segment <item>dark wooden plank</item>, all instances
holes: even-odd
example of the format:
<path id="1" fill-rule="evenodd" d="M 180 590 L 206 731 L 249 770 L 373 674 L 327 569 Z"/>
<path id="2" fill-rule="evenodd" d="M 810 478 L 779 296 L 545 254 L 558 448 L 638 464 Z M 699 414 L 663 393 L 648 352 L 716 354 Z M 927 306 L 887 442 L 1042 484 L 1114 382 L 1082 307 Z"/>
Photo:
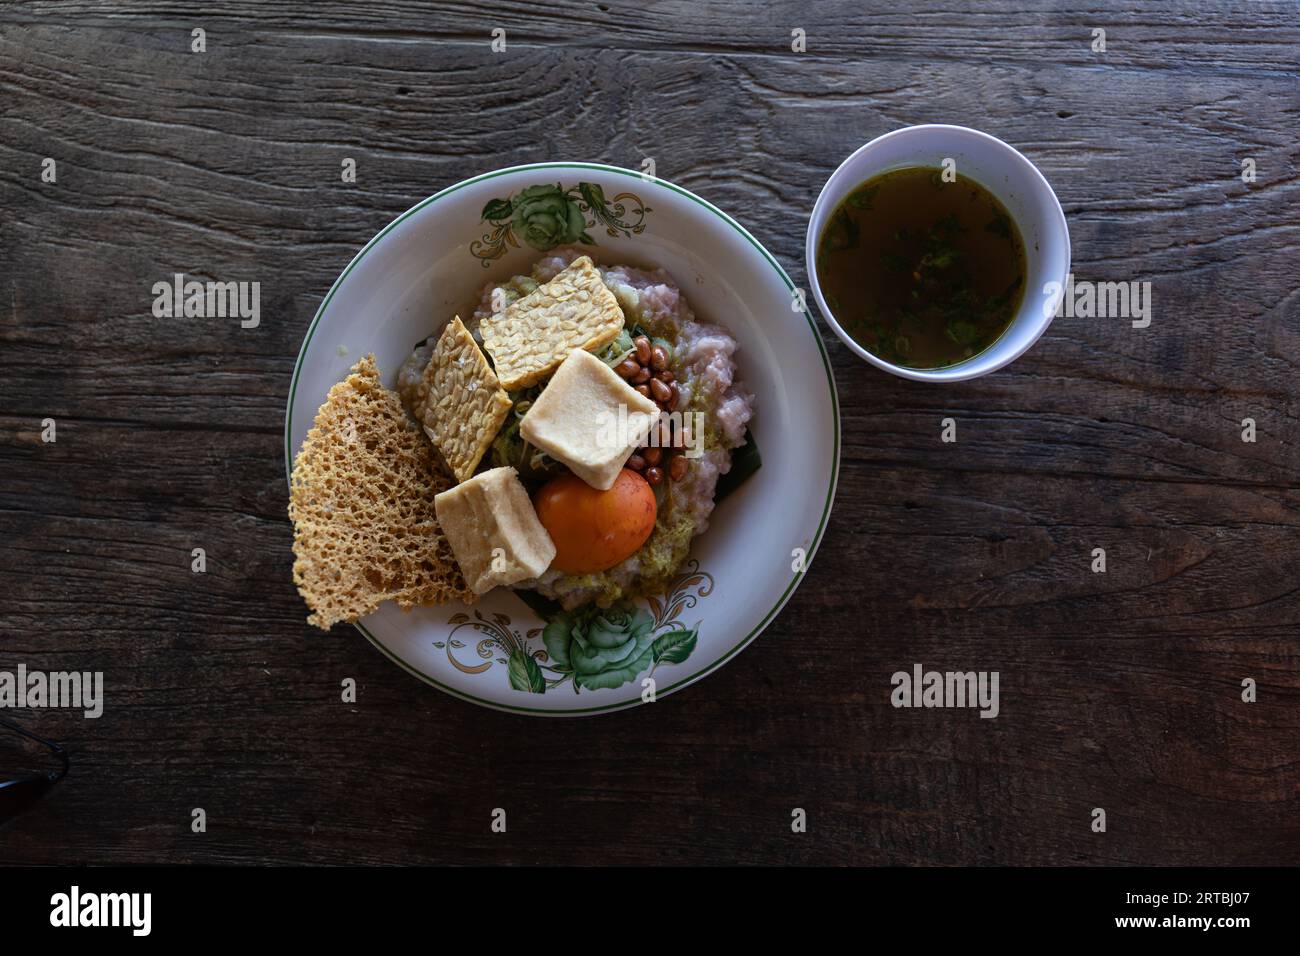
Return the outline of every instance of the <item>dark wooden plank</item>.
<path id="1" fill-rule="evenodd" d="M 1186 0 L 1080 4 L 1048 0 L 948 0 L 915 8 L 876 2 L 778 0 L 757 5 L 740 0 L 718 0 L 705 4 L 681 0 L 655 0 L 650 3 L 452 0 L 431 6 L 418 0 L 399 0 L 378 8 L 362 0 L 305 5 L 262 3 L 254 0 L 214 3 L 170 2 L 150 3 L 146 22 L 184 29 L 183 37 L 173 35 L 172 50 L 188 49 L 188 31 L 197 25 L 216 32 L 256 30 L 263 37 L 278 35 L 298 40 L 338 37 L 420 44 L 489 44 L 493 28 L 506 29 L 508 45 L 695 52 L 711 55 L 745 53 L 785 55 L 792 51 L 792 30 L 803 29 L 810 56 L 856 58 L 864 52 L 876 58 L 931 62 L 945 60 L 1067 63 L 1100 67 L 1134 65 L 1189 74 L 1205 71 L 1231 71 L 1252 77 L 1266 70 L 1294 74 L 1294 49 L 1300 33 L 1292 4 L 1284 2 L 1237 4 Z M 9 16 L 23 22 L 59 21 L 136 32 L 143 19 L 138 5 L 87 0 L 35 0 Z M 1093 51 L 1093 29 L 1106 30 L 1106 51 Z"/>
<path id="2" fill-rule="evenodd" d="M 884 4 L 520 4 L 335 4 L 294 7 L 36 3 L 0 12 L 0 441 L 1 667 L 104 669 L 110 700 L 97 722 L 56 711 L 21 716 L 74 749 L 74 773 L 25 820 L 0 832 L 0 862 L 457 862 L 1300 863 L 1296 813 L 1300 512 L 1295 473 L 1300 82 L 1293 63 L 1298 31 L 1291 5 L 944 4 L 919 13 Z M 326 289 L 359 246 L 403 209 L 443 186 L 497 165 L 575 157 L 633 166 L 653 155 L 662 175 L 710 198 L 754 230 L 801 283 L 806 216 L 825 176 L 856 145 L 892 127 L 935 120 L 971 123 L 1014 143 L 1043 168 L 1067 208 L 1080 278 L 1152 281 L 1156 305 L 1151 329 L 1066 317 L 1015 367 L 973 384 L 922 388 L 867 369 L 825 332 L 842 398 L 844 460 L 833 522 L 808 578 L 771 630 L 731 666 L 653 708 L 583 721 L 531 721 L 486 712 L 435 693 L 391 666 L 354 633 L 315 634 L 291 585 L 280 427 L 300 336 Z M 150 285 L 176 271 L 263 282 L 262 327 L 154 320 Z M 1003 715 L 893 710 L 888 676 L 913 664 L 1001 671 Z M 209 52 L 188 53 L 189 27 L 209 30 Z M 358 679 L 359 703 L 338 702 L 341 678 Z M 509 53 L 491 54 L 487 32 L 507 28 Z M 339 182 L 341 157 L 358 158 L 358 183 Z M 1089 832 L 1092 807 L 1108 808 L 1109 833 Z M 1240 703 L 1240 679 L 1259 680 L 1259 703 Z M 809 810 L 809 833 L 789 833 L 794 806 Z M 1091 27 L 1108 29 L 1109 53 L 1090 52 Z M 509 834 L 489 832 L 495 806 L 509 809 Z M 187 829 L 194 806 L 210 814 L 206 836 Z M 809 54 L 789 52 L 794 26 L 808 30 Z M 1108 549 L 1108 574 L 1088 570 L 1092 548 Z M 59 442 L 39 442 L 42 418 L 59 420 Z M 59 160 L 57 184 L 39 180 L 43 156 Z M 959 421 L 956 445 L 938 440 L 943 417 Z M 207 549 L 208 573 L 188 570 L 192 547 Z M 1257 420 L 1259 441 L 1240 442 L 1241 418 Z M 1237 175 L 1246 155 L 1260 168 L 1252 187 Z"/>

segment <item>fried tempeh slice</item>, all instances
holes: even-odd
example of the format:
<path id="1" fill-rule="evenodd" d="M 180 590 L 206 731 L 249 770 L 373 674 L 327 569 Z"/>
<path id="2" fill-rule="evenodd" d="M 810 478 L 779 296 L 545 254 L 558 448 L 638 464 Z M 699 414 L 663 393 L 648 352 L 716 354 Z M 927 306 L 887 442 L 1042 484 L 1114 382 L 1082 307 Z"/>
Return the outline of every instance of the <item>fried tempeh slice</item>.
<path id="1" fill-rule="evenodd" d="M 582 256 L 535 291 L 511 303 L 504 311 L 482 319 L 480 329 L 486 349 L 491 355 L 502 386 L 511 391 L 536 384 L 550 375 L 574 349 L 598 350 L 616 338 L 625 323 L 622 310 L 588 256 Z"/>
<path id="2" fill-rule="evenodd" d="M 413 410 L 459 482 L 471 477 L 512 408 L 512 402 L 480 349 L 460 318 L 456 315 L 443 330 L 414 393 Z"/>

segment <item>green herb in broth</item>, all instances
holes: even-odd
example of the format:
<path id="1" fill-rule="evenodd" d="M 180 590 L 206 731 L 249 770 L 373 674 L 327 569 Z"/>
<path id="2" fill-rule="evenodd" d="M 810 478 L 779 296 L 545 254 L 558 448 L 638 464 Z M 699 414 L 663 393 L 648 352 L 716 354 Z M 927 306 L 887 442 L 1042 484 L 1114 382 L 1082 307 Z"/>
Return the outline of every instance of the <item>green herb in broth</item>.
<path id="1" fill-rule="evenodd" d="M 837 320 L 859 344 L 887 361 L 911 368 L 941 368 L 961 362 L 987 349 L 1002 335 L 1020 308 L 1024 293 L 1026 258 L 1018 227 L 999 201 L 980 184 L 959 174 L 954 182 L 944 182 L 939 168 L 915 167 L 888 171 L 858 186 L 833 212 L 819 239 L 815 265 L 824 296 Z"/>

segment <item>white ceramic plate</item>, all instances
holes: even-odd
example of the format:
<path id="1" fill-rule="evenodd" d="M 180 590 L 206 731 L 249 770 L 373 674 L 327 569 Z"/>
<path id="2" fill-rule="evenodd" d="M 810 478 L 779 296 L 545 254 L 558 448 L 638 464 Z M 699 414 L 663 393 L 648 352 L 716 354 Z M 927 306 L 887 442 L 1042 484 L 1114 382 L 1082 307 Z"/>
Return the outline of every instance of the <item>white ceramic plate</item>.
<path id="1" fill-rule="evenodd" d="M 692 683 L 733 657 L 768 626 L 794 591 L 815 552 L 829 517 L 837 479 L 839 448 L 838 405 L 829 362 L 811 315 L 799 306 L 793 283 L 773 257 L 737 222 L 706 201 L 670 183 L 616 167 L 582 163 L 546 163 L 508 168 L 462 181 L 417 204 L 377 234 L 354 258 L 326 295 L 308 330 L 293 373 L 285 424 L 287 470 L 328 391 L 360 357 L 372 351 L 388 385 L 415 344 L 441 327 L 454 313 L 470 314 L 484 284 L 528 271 L 545 249 L 584 236 L 596 261 L 665 268 L 674 278 L 698 316 L 727 326 L 739 343 L 738 372 L 757 399 L 751 429 L 764 460 L 761 468 L 716 508 L 707 532 L 695 540 L 688 565 L 667 594 L 580 625 L 607 647 L 608 679 L 578 681 L 564 670 L 561 648 L 571 627 L 565 619 L 544 620 L 510 590 L 496 589 L 473 606 L 420 607 L 408 613 L 388 604 L 356 625 L 390 659 L 423 680 L 459 698 L 497 709 L 536 715 L 600 714 L 640 704 L 651 685 L 657 698 Z"/>

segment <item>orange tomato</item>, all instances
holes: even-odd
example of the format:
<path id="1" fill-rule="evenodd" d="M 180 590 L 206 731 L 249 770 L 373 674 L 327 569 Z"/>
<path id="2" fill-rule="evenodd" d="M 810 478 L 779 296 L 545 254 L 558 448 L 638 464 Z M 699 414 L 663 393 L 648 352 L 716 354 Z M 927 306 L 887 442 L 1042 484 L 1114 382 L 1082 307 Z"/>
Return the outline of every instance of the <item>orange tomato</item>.
<path id="1" fill-rule="evenodd" d="M 630 469 L 623 469 L 610 489 L 603 491 L 593 488 L 575 475 L 568 474 L 555 478 L 538 490 L 534 502 L 539 519 L 555 544 L 556 554 L 552 567 L 568 574 L 581 574 L 605 571 L 621 562 L 637 551 L 653 531 L 657 510 L 653 490 L 643 477 Z"/>

